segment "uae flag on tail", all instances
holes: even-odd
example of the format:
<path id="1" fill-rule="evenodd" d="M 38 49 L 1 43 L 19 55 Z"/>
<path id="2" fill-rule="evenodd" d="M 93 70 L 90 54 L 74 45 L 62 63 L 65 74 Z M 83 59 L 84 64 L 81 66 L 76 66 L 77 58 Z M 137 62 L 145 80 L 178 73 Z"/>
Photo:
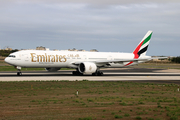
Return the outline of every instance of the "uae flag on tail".
<path id="1" fill-rule="evenodd" d="M 133 54 L 134 54 L 134 58 L 137 59 L 141 56 L 139 55 L 146 55 L 146 54 L 149 44 L 152 34 L 152 31 L 148 31 L 147 33 L 142 40 L 138 45 L 134 51 Z"/>

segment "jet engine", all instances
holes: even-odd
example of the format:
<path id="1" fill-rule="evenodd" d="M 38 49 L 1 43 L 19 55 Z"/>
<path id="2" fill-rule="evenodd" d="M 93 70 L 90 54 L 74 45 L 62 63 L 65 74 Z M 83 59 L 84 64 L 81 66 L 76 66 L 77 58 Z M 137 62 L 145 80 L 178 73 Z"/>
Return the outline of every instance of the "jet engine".
<path id="1" fill-rule="evenodd" d="M 89 62 L 82 62 L 84 63 L 80 63 L 78 67 L 79 72 L 82 73 L 95 73 L 97 69 L 97 67 L 95 63 Z"/>
<path id="2" fill-rule="evenodd" d="M 49 72 L 55 72 L 61 69 L 62 68 L 44 68 Z"/>

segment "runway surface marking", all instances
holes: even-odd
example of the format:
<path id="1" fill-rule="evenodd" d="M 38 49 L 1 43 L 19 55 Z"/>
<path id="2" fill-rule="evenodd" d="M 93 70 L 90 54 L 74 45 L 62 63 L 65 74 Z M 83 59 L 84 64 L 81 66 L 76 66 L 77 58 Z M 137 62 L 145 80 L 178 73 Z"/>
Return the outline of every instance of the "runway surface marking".
<path id="1" fill-rule="evenodd" d="M 32 72 L 23 72 L 23 74 L 22 76 L 18 76 L 17 77 L 16 72 L 1 72 L 0 77 L 0 81 L 33 81 L 40 80 L 44 81 L 57 80 L 67 80 L 71 81 L 82 80 L 101 81 L 114 81 L 133 80 L 142 80 L 140 81 L 147 80 L 180 80 L 180 72 L 163 72 L 158 70 L 158 72 L 147 72 L 143 70 L 138 72 L 132 72 L 119 70 L 113 71 L 115 70 L 105 70 L 104 72 L 104 76 L 93 76 L 89 75 L 79 76 L 74 76 L 72 75 L 72 71 L 67 71 L 49 72 L 44 71 Z"/>

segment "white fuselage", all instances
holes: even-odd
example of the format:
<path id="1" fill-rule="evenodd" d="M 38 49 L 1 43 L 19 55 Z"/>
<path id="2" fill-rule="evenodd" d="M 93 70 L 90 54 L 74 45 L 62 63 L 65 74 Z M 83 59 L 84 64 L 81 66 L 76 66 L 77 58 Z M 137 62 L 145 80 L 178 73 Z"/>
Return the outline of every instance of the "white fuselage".
<path id="1" fill-rule="evenodd" d="M 77 68 L 77 64 L 76 66 L 75 63 L 82 62 L 93 62 L 93 63 L 97 62 L 101 62 L 119 60 L 134 59 L 134 54 L 132 53 L 123 53 L 103 52 L 83 52 L 77 51 L 79 52 L 71 51 L 51 51 L 33 50 L 22 50 L 24 51 L 20 51 L 10 54 L 10 57 L 8 57 L 4 60 L 8 63 L 14 66 L 25 67 L 34 67 L 45 68 L 49 67 L 56 68 Z M 137 64 L 146 61 L 138 61 L 136 62 L 131 63 L 133 64 L 126 65 L 130 62 L 120 62 L 118 63 L 110 62 L 109 65 L 105 65 L 101 66 L 102 65 L 97 63 L 97 66 L 102 67 L 111 67 L 115 68 L 120 67 L 124 67 Z M 150 58 L 150 56 L 144 56 L 140 58 Z"/>

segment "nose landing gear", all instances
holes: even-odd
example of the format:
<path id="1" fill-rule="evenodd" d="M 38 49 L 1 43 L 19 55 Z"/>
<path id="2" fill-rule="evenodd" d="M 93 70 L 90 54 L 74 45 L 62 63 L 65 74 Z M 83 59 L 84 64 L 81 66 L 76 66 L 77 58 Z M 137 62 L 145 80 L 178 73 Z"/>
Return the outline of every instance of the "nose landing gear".
<path id="1" fill-rule="evenodd" d="M 21 76 L 22 74 L 21 70 L 20 72 L 19 70 L 17 73 L 17 76 Z"/>
<path id="2" fill-rule="evenodd" d="M 21 76 L 22 74 L 21 69 L 22 68 L 18 66 L 16 67 L 17 71 L 17 76 Z"/>

